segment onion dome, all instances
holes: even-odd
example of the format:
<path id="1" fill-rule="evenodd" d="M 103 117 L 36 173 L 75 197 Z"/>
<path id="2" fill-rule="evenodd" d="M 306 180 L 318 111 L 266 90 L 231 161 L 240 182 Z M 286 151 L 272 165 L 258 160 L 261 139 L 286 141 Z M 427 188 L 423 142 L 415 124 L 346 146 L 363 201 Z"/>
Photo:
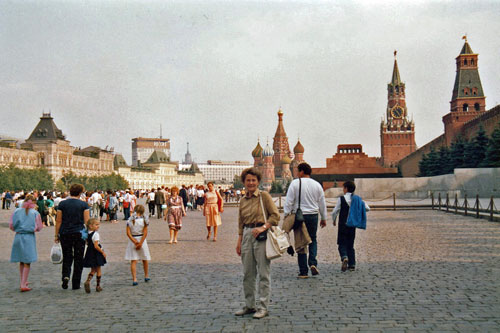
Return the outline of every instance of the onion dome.
<path id="1" fill-rule="evenodd" d="M 282 158 L 281 163 L 282 164 L 291 164 L 292 161 L 291 160 L 289 156 L 286 155 Z"/>
<path id="2" fill-rule="evenodd" d="M 263 155 L 264 157 L 269 156 L 274 156 L 274 152 L 272 148 L 267 144 L 263 151 Z"/>
<path id="3" fill-rule="evenodd" d="M 293 151 L 296 155 L 297 153 L 302 154 L 304 153 L 304 148 L 300 142 L 300 141 L 299 139 L 293 150 Z"/>
<path id="4" fill-rule="evenodd" d="M 252 152 L 252 156 L 255 158 L 256 157 L 261 157 L 263 149 L 260 144 L 260 143 L 259 141 L 257 145 Z"/>

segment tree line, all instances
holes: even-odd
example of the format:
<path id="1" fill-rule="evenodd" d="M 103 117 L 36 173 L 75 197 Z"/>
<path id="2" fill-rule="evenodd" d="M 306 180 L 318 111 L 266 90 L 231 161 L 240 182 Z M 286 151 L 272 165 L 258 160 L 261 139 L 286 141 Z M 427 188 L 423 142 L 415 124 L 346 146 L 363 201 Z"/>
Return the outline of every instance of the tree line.
<path id="1" fill-rule="evenodd" d="M 18 168 L 13 164 L 6 166 L 0 166 L 0 192 L 7 190 L 14 191 L 50 190 L 54 189 L 54 179 L 47 169 L 42 167 L 40 168 L 26 169 Z M 120 175 L 114 174 L 99 176 L 77 176 L 72 172 L 64 174 L 62 178 L 56 182 L 55 187 L 58 191 L 67 191 L 72 184 L 77 183 L 83 184 L 87 190 L 92 190 L 97 189 L 101 190 L 110 189 L 125 189 L 129 187 L 128 182 Z"/>
<path id="2" fill-rule="evenodd" d="M 419 176 L 433 176 L 445 174 L 451 174 L 455 168 L 470 168 L 493 167 L 500 167 L 500 122 L 491 135 L 491 137 L 488 137 L 483 127 L 480 127 L 475 137 L 470 140 L 466 140 L 462 137 L 458 137 L 449 147 L 443 146 L 438 149 L 431 148 L 430 152 L 424 155 L 419 163 Z"/>
<path id="3" fill-rule="evenodd" d="M 97 176 L 84 176 L 86 175 L 78 176 L 70 171 L 71 172 L 64 173 L 60 180 L 56 181 L 56 189 L 59 191 L 67 191 L 72 184 L 77 183 L 82 184 L 86 190 L 104 190 L 109 189 L 116 190 L 125 189 L 129 188 L 129 184 L 122 176 L 118 174 L 114 174 Z"/>
<path id="4" fill-rule="evenodd" d="M 54 184 L 53 176 L 51 176 L 46 168 L 22 169 L 17 167 L 13 164 L 6 166 L 0 166 L 0 191 L 2 192 L 6 190 L 13 191 L 18 191 L 22 190 L 26 191 L 35 190 L 43 190 L 52 189 Z"/>

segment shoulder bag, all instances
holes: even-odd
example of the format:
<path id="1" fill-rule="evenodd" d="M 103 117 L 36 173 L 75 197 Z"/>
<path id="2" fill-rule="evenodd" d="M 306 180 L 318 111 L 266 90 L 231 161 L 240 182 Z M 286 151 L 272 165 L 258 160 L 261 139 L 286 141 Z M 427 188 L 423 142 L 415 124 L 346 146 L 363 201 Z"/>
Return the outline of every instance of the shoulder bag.
<path id="1" fill-rule="evenodd" d="M 295 213 L 293 230 L 296 230 L 301 227 L 303 222 L 304 222 L 304 219 L 302 211 L 300 207 L 301 201 L 301 178 L 299 178 L 299 194 L 298 207 Z"/>
<path id="2" fill-rule="evenodd" d="M 259 195 L 260 203 L 264 219 L 264 224 L 268 223 L 267 222 L 267 218 L 262 199 L 262 194 Z M 267 240 L 267 233 L 268 235 L 267 229 L 265 232 L 261 232 L 256 238 L 256 240 L 260 241 L 264 241 Z"/>

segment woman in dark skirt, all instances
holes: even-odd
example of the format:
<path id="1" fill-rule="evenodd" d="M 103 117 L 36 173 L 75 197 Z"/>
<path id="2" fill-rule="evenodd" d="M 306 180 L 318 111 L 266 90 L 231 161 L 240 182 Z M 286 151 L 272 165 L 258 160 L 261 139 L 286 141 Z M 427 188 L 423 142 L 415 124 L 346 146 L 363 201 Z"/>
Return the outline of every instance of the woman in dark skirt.
<path id="1" fill-rule="evenodd" d="M 83 262 L 83 267 L 90 267 L 91 270 L 85 283 L 84 282 L 85 291 L 90 294 L 90 283 L 93 277 L 93 275 L 97 273 L 97 280 L 96 291 L 98 292 L 102 291 L 102 287 L 100 286 L 101 276 L 101 266 L 104 266 L 106 263 L 106 255 L 102 248 L 100 244 L 100 239 L 98 231 L 100 226 L 100 221 L 97 219 L 89 219 L 87 225 L 88 231 L 87 244 L 87 248 Z"/>

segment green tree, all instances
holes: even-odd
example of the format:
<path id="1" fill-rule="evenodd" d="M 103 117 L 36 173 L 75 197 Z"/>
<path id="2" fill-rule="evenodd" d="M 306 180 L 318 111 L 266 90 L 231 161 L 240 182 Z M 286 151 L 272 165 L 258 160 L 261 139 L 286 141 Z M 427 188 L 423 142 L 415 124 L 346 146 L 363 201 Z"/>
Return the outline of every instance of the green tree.
<path id="1" fill-rule="evenodd" d="M 244 185 L 241 180 L 241 177 L 237 175 L 235 175 L 233 181 L 233 188 L 237 189 L 241 189 L 245 186 Z"/>
<path id="2" fill-rule="evenodd" d="M 440 174 L 441 172 L 440 166 L 439 153 L 435 151 L 435 150 L 432 146 L 431 149 L 428 155 L 428 172 L 427 176 L 435 176 Z"/>
<path id="3" fill-rule="evenodd" d="M 458 137 L 456 141 L 453 142 L 450 148 L 450 159 L 453 166 L 453 169 L 457 168 L 461 168 L 465 166 L 465 153 L 466 141 L 462 138 L 464 137 Z"/>
<path id="4" fill-rule="evenodd" d="M 448 174 L 453 173 L 453 166 L 451 162 L 449 148 L 446 146 L 441 146 L 438 153 L 439 157 L 439 169 L 438 174 Z"/>
<path id="5" fill-rule="evenodd" d="M 273 181 L 271 185 L 270 193 L 283 193 L 283 186 L 281 182 L 277 181 Z"/>
<path id="6" fill-rule="evenodd" d="M 49 190 L 53 188 L 54 182 L 52 177 L 45 168 L 25 169 L 21 169 L 12 164 L 6 167 L 0 167 L 0 190 L 12 190 L 16 191 L 21 190 L 31 190 L 35 189 L 40 190 Z"/>
<path id="7" fill-rule="evenodd" d="M 464 155 L 464 162 L 463 167 L 470 168 L 475 168 L 480 166 L 484 160 L 489 143 L 489 140 L 483 127 L 481 125 L 475 137 L 469 142 L 465 144 Z"/>
<path id="8" fill-rule="evenodd" d="M 485 157 L 483 163 L 480 164 L 485 167 L 500 167 L 500 121 L 491 135 L 489 142 L 488 147 L 485 153 Z"/>
<path id="9" fill-rule="evenodd" d="M 419 172 L 418 176 L 422 177 L 426 177 L 429 176 L 429 159 L 428 154 L 424 154 L 419 162 Z"/>

